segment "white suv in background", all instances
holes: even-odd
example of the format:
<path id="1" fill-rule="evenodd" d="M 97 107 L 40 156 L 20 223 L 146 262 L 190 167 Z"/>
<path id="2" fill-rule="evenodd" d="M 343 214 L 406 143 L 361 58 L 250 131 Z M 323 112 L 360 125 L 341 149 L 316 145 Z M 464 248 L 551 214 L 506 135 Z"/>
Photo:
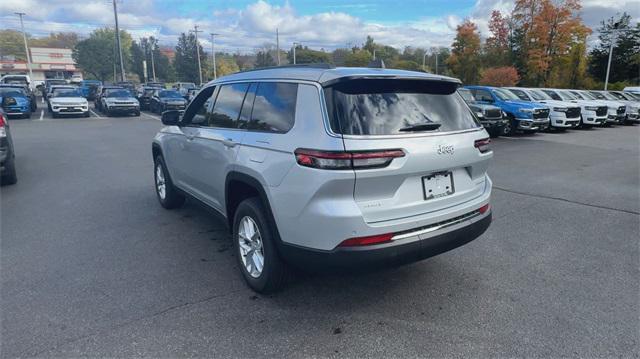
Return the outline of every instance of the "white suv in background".
<path id="1" fill-rule="evenodd" d="M 587 99 L 576 94 L 571 90 L 547 89 L 538 89 L 555 100 L 571 102 L 581 105 L 581 127 L 596 126 L 600 126 L 606 124 L 609 107 L 605 104 L 599 101 Z"/>
<path id="2" fill-rule="evenodd" d="M 550 112 L 550 122 L 549 129 L 562 129 L 578 127 L 580 125 L 581 109 L 578 105 L 572 102 L 554 100 L 549 96 L 543 92 L 538 90 L 512 87 L 505 88 L 510 91 L 519 98 L 524 101 L 533 102 L 548 105 Z"/>
<path id="3" fill-rule="evenodd" d="M 231 230 L 235 253 L 241 271 L 250 288 L 260 292 L 277 290 L 286 280 L 289 265 L 322 271 L 366 268 L 401 264 L 421 260 L 458 247 L 480 236 L 491 223 L 490 197 L 492 184 L 486 172 L 493 154 L 489 146 L 489 136 L 456 90 L 461 85 L 460 80 L 417 72 L 366 68 L 334 68 L 326 66 L 283 66 L 277 68 L 247 71 L 223 77 L 204 86 L 182 115 L 177 110 L 165 111 L 162 117 L 164 126 L 154 139 L 152 147 L 156 191 L 160 204 L 166 208 L 179 207 L 187 195 L 212 208 L 225 218 Z"/>

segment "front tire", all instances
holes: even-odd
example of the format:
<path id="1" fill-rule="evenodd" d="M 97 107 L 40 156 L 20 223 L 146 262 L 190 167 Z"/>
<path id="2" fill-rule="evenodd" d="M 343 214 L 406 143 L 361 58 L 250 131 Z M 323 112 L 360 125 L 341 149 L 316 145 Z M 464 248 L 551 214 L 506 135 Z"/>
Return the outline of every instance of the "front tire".
<path id="1" fill-rule="evenodd" d="M 502 135 L 507 136 L 512 136 L 515 134 L 517 126 L 516 120 L 513 117 L 509 116 L 509 120 L 502 129 Z"/>
<path id="2" fill-rule="evenodd" d="M 175 187 L 170 177 L 162 156 L 156 156 L 154 167 L 154 173 L 155 185 L 157 197 L 161 205 L 166 209 L 172 209 L 177 208 L 183 205 L 185 198 Z"/>
<path id="3" fill-rule="evenodd" d="M 277 291 L 285 285 L 290 274 L 290 270 L 280 257 L 276 249 L 275 236 L 275 228 L 272 228 L 262 201 L 256 197 L 246 199 L 240 203 L 234 215 L 233 228 L 233 243 L 239 267 L 246 282 L 251 289 L 259 293 L 268 293 Z"/>

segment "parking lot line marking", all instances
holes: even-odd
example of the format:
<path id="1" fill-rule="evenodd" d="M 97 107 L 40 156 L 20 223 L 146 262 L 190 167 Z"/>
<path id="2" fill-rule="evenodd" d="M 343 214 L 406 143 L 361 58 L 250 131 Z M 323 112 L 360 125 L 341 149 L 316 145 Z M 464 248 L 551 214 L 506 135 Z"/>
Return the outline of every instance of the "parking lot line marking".
<path id="1" fill-rule="evenodd" d="M 96 117 L 100 119 L 101 118 L 103 118 L 97 114 L 97 113 L 92 110 L 89 110 L 91 113 L 92 114 Z"/>
<path id="2" fill-rule="evenodd" d="M 43 121 L 44 111 L 44 109 L 42 109 L 40 115 L 39 120 L 42 121 Z"/>
<path id="3" fill-rule="evenodd" d="M 161 118 L 157 116 L 151 114 L 145 113 L 147 112 L 143 112 L 141 113 L 156 120 L 161 121 Z"/>

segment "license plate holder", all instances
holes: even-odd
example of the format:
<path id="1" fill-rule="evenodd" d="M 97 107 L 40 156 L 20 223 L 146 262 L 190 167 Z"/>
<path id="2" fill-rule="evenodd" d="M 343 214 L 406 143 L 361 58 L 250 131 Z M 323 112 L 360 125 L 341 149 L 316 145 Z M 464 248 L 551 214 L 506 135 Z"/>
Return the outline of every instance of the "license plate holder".
<path id="1" fill-rule="evenodd" d="M 422 177 L 423 193 L 424 199 L 427 200 L 444 197 L 453 194 L 455 191 L 455 189 L 452 171 L 444 171 L 430 174 Z"/>

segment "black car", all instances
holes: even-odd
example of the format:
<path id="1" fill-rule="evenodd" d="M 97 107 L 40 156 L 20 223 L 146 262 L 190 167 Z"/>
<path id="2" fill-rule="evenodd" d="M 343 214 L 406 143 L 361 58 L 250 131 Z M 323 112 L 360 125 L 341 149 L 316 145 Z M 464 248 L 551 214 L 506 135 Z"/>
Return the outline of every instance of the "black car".
<path id="1" fill-rule="evenodd" d="M 13 143 L 9 123 L 7 117 L 1 107 L 0 109 L 0 184 L 5 185 L 15 184 L 17 182 L 17 178 L 15 166 L 15 156 Z"/>
<path id="2" fill-rule="evenodd" d="M 25 84 L 11 83 L 3 83 L 5 84 L 0 84 L 0 88 L 5 87 L 14 88 L 18 88 L 24 90 L 29 96 L 31 100 L 31 112 L 35 112 L 37 108 L 37 101 L 36 94 L 31 90 L 29 86 Z"/>
<path id="3" fill-rule="evenodd" d="M 108 85 L 102 85 L 104 86 L 100 86 L 96 93 L 96 95 L 94 101 L 94 106 L 97 110 L 102 111 L 102 97 L 103 97 L 110 91 L 124 89 L 120 86 Z"/>
<path id="4" fill-rule="evenodd" d="M 63 79 L 46 79 L 44 83 L 44 87 L 42 89 L 42 95 L 45 101 L 46 99 L 47 101 L 47 94 L 49 93 L 51 86 L 56 85 L 68 85 L 67 81 Z"/>
<path id="5" fill-rule="evenodd" d="M 462 97 L 491 137 L 496 137 L 500 135 L 508 121 L 500 108 L 492 105 L 478 103 L 470 90 L 463 88 L 457 90 Z"/>
<path id="6" fill-rule="evenodd" d="M 139 88 L 136 96 L 140 104 L 140 110 L 149 110 L 151 102 L 152 102 L 152 98 L 156 90 L 162 90 L 163 88 L 147 86 L 142 86 L 144 87 Z"/>
<path id="7" fill-rule="evenodd" d="M 156 90 L 153 95 L 151 101 L 150 108 L 152 112 L 161 113 L 167 110 L 185 110 L 187 102 L 179 92 L 175 90 Z"/>

